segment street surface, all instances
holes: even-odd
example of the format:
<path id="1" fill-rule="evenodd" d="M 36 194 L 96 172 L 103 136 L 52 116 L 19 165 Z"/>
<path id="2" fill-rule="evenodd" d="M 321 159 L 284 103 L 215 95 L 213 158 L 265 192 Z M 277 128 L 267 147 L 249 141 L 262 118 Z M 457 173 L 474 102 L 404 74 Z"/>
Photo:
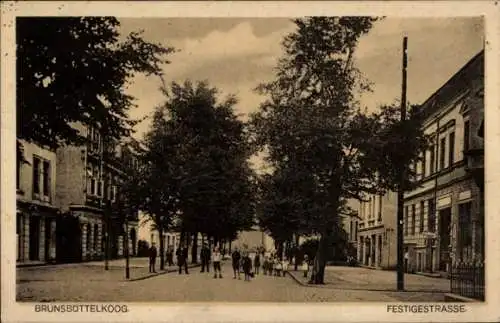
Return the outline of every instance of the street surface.
<path id="1" fill-rule="evenodd" d="M 190 268 L 190 275 L 180 275 L 176 272 L 165 272 L 149 276 L 146 258 L 131 259 L 130 270 L 132 281 L 125 281 L 124 260 L 110 261 L 110 270 L 105 272 L 103 262 L 19 268 L 17 270 L 17 301 L 42 301 L 131 302 L 163 301 L 186 302 L 204 302 L 208 301 L 229 302 L 251 302 L 255 301 L 276 302 L 378 301 L 385 302 L 408 301 L 443 301 L 443 294 L 439 292 L 428 292 L 444 286 L 444 280 L 410 275 L 406 276 L 410 292 L 398 292 L 390 291 L 394 285 L 395 273 L 360 268 L 340 267 L 328 268 L 326 276 L 327 284 L 323 286 L 304 287 L 290 277 L 274 277 L 258 275 L 250 282 L 233 279 L 230 263 L 226 260 L 223 265 L 223 279 L 213 279 L 213 273 L 200 273 L 200 267 Z M 376 286 L 384 288 L 376 290 Z M 301 277 L 296 272 L 294 276 Z M 168 269 L 175 270 L 175 266 Z"/>

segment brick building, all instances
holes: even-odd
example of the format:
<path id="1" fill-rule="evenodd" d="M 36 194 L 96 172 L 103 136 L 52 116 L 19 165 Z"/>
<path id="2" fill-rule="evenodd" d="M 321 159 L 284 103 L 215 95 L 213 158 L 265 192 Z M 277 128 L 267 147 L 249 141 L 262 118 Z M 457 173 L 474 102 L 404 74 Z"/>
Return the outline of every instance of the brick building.
<path id="1" fill-rule="evenodd" d="M 56 260 L 56 221 L 58 210 L 55 203 L 56 193 L 56 154 L 52 150 L 41 147 L 35 144 L 20 141 L 22 148 L 21 155 L 17 159 L 16 186 L 17 207 L 16 214 L 17 262 L 51 262 Z"/>
<path id="2" fill-rule="evenodd" d="M 452 262 L 472 261 L 476 259 L 484 259 L 484 202 L 480 188 L 481 180 L 477 181 L 474 172 L 484 174 L 484 159 L 471 157 L 471 152 L 483 150 L 483 139 L 478 135 L 478 130 L 484 117 L 484 50 L 473 58 L 448 81 L 429 98 L 424 102 L 422 108 L 425 115 L 424 132 L 432 136 L 432 145 L 423 157 L 423 161 L 415 165 L 420 183 L 420 187 L 405 194 L 405 205 L 404 238 L 405 248 L 410 254 L 409 264 L 412 271 L 421 272 L 425 271 L 440 272 L 447 277 Z"/>
<path id="3" fill-rule="evenodd" d="M 122 165 L 134 162 L 133 152 L 124 144 L 120 144 L 109 141 L 105 143 L 98 130 L 80 125 L 73 126 L 86 136 L 89 140 L 88 145 L 78 146 L 62 146 L 56 151 L 58 167 L 57 171 L 56 198 L 57 206 L 64 215 L 58 219 L 57 242 L 57 257 L 59 262 L 73 262 L 95 260 L 104 258 L 106 232 L 109 236 L 110 258 L 123 257 L 125 236 L 127 233 L 128 237 L 130 254 L 135 256 L 137 248 L 137 214 L 128 215 L 128 232 L 125 234 L 123 211 L 117 210 L 117 194 L 121 180 L 127 175 L 124 171 Z M 105 195 L 110 202 L 111 209 L 108 222 L 104 211 L 106 203 Z"/>

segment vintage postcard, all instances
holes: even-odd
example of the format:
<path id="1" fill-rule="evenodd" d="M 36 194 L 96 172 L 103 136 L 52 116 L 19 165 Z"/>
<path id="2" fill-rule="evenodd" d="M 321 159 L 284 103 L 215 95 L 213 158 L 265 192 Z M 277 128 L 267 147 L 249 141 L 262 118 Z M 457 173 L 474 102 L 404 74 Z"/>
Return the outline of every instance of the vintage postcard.
<path id="1" fill-rule="evenodd" d="M 498 184 L 499 146 L 499 10 L 497 2 L 466 1 L 460 2 L 250 2 L 137 2 L 3 1 L 1 5 L 1 154 L 2 320 L 6 322 L 137 321 L 367 322 L 372 321 L 498 321 L 500 266 L 496 190 Z"/>

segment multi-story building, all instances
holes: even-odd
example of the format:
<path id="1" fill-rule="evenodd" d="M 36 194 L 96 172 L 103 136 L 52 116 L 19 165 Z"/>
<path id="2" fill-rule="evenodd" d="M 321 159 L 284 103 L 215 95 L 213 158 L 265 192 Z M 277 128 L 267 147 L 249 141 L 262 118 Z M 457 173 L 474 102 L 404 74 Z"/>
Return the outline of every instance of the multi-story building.
<path id="1" fill-rule="evenodd" d="M 104 142 L 99 130 L 81 125 L 73 126 L 89 139 L 88 144 L 81 146 L 64 146 L 59 148 L 56 153 L 58 166 L 57 171 L 56 196 L 57 206 L 64 215 L 58 219 L 57 259 L 61 262 L 85 261 L 104 258 L 106 233 L 109 237 L 110 258 L 115 258 L 123 255 L 125 236 L 126 233 L 128 237 L 130 254 L 135 255 L 137 247 L 137 214 L 128 215 L 127 233 L 125 231 L 123 210 L 117 210 L 117 194 L 120 183 L 126 174 L 123 166 L 134 161 L 133 153 L 124 145 L 119 145 L 110 141 Z M 106 202 L 105 195 L 110 203 L 110 212 L 105 212 Z"/>
<path id="2" fill-rule="evenodd" d="M 357 255 L 358 263 L 364 266 L 377 268 L 392 269 L 396 267 L 397 261 L 397 239 L 395 230 L 397 222 L 397 194 L 393 192 L 388 192 L 384 195 L 371 195 L 367 196 L 365 201 L 360 202 L 358 214 L 360 218 L 358 232 L 358 242 Z"/>
<path id="3" fill-rule="evenodd" d="M 56 260 L 56 221 L 58 210 L 55 203 L 56 193 L 56 156 L 55 152 L 32 143 L 20 141 L 22 149 L 17 159 L 16 185 L 17 193 L 16 231 L 17 239 L 17 262 L 51 262 Z"/>
<path id="4" fill-rule="evenodd" d="M 347 203 L 353 213 L 345 214 L 339 214 L 341 218 L 342 227 L 347 235 L 348 248 L 347 253 L 348 256 L 356 257 L 358 250 L 358 234 L 359 224 L 361 220 L 358 213 L 359 211 L 359 207 L 360 203 L 356 200 L 351 200 Z"/>
<path id="5" fill-rule="evenodd" d="M 451 261 L 471 261 L 475 259 L 484 259 L 484 241 L 483 208 L 484 202 L 473 171 L 484 172 L 484 160 L 470 156 L 470 152 L 482 151 L 483 143 L 477 131 L 483 119 L 484 111 L 483 93 L 484 89 L 484 50 L 473 58 L 427 100 L 423 104 L 421 110 L 425 117 L 424 132 L 432 137 L 430 149 L 423 156 L 423 160 L 415 165 L 419 187 L 405 194 L 404 225 L 404 237 L 405 249 L 409 256 L 409 270 L 418 272 L 427 271 L 448 273 Z"/>

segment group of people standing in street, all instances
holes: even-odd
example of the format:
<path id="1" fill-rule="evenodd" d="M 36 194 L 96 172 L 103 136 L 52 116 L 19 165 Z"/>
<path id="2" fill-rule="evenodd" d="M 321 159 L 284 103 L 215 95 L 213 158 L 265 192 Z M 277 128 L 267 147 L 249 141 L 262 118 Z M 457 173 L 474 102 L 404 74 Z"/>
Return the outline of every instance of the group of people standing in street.
<path id="1" fill-rule="evenodd" d="M 244 272 L 244 281 L 250 281 L 255 275 L 259 273 L 260 263 L 260 255 L 257 251 L 252 263 L 252 260 L 248 251 L 244 251 L 241 254 L 237 247 L 231 255 L 233 272 L 234 274 L 233 279 L 241 279 L 241 272 Z M 255 268 L 255 271 L 251 270 Z"/>
<path id="2" fill-rule="evenodd" d="M 179 268 L 179 274 L 181 274 L 183 268 L 186 275 L 188 272 L 188 249 L 186 245 L 177 249 L 176 254 L 177 260 L 177 264 Z M 149 249 L 149 273 L 156 273 L 155 264 L 156 266 L 156 259 L 158 254 L 156 245 L 154 241 Z M 173 257 L 173 247 L 168 247 L 166 254 L 166 262 L 167 266 L 174 266 Z"/>
<path id="3" fill-rule="evenodd" d="M 276 254 L 269 254 L 271 255 L 266 255 L 264 258 L 263 269 L 264 275 L 277 276 L 281 277 L 282 276 L 284 277 L 286 272 L 288 271 L 289 263 L 290 262 L 286 259 L 281 260 Z"/>
<path id="4" fill-rule="evenodd" d="M 241 251 L 236 247 L 231 255 L 231 259 L 233 272 L 233 279 L 240 279 L 243 272 L 245 281 L 250 281 L 255 275 L 260 273 L 260 269 L 262 265 L 264 275 L 277 276 L 284 276 L 289 264 L 287 260 L 281 260 L 274 254 L 266 255 L 263 250 L 257 250 L 252 260 L 249 251 L 245 249 Z M 201 273 L 210 272 L 210 265 L 212 262 L 214 273 L 214 279 L 222 277 L 221 263 L 223 259 L 220 249 L 216 245 L 211 251 L 208 244 L 204 243 L 200 252 L 201 268 Z M 188 258 L 189 250 L 187 246 L 183 246 L 177 249 L 176 254 L 178 270 L 178 274 L 189 274 L 188 267 Z M 157 250 L 154 242 L 152 244 L 149 250 L 149 273 L 156 273 L 155 266 L 157 255 Z M 173 266 L 173 248 L 169 247 L 166 253 L 166 262 L 168 266 Z M 261 265 L 261 258 L 263 261 Z"/>

